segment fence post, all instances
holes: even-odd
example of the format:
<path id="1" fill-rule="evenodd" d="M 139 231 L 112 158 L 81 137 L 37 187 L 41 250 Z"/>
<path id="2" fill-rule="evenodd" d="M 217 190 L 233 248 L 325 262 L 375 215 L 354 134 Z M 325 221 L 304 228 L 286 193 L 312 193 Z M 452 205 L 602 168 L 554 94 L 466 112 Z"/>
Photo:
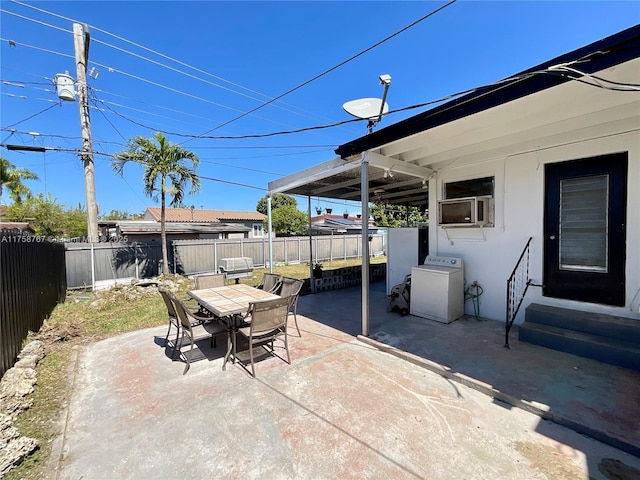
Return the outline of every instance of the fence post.
<path id="1" fill-rule="evenodd" d="M 139 279 L 139 268 L 138 249 L 138 243 L 134 241 L 133 245 L 134 249 L 135 263 L 135 273 L 136 279 Z"/>
<path id="2" fill-rule="evenodd" d="M 217 242 L 214 242 L 214 269 L 217 273 L 218 269 L 217 252 Z"/>
<path id="3" fill-rule="evenodd" d="M 95 290 L 95 261 L 94 248 L 94 244 L 90 243 L 91 248 L 90 249 L 91 270 L 92 291 L 93 290 Z"/>
<path id="4" fill-rule="evenodd" d="M 241 238 L 240 241 L 241 257 L 244 257 L 244 247 L 243 238 Z"/>
<path id="5" fill-rule="evenodd" d="M 288 245 L 288 237 L 285 237 L 284 240 L 284 261 L 285 265 L 287 264 L 288 260 L 287 243 Z"/>
<path id="6" fill-rule="evenodd" d="M 330 260 L 330 264 L 333 260 L 333 229 L 331 232 L 329 250 L 330 250 L 329 254 Z"/>
<path id="7" fill-rule="evenodd" d="M 176 261 L 177 255 L 177 246 L 172 241 L 173 253 L 173 273 L 176 274 L 177 270 L 177 259 Z"/>
<path id="8" fill-rule="evenodd" d="M 346 234 L 344 234 L 343 237 L 343 245 L 344 259 L 346 262 L 347 256 L 347 249 Z"/>

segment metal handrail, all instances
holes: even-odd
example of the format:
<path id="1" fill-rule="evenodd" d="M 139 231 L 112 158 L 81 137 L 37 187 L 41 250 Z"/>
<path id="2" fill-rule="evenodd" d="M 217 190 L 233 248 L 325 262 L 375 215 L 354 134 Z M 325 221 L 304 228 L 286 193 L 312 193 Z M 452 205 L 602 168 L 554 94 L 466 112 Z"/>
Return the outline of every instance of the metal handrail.
<path id="1" fill-rule="evenodd" d="M 505 348 L 509 348 L 509 333 L 514 322 L 528 288 L 531 284 L 531 280 L 529 277 L 529 269 L 530 247 L 532 237 L 529 238 L 507 282 L 506 328 L 505 331 Z"/>

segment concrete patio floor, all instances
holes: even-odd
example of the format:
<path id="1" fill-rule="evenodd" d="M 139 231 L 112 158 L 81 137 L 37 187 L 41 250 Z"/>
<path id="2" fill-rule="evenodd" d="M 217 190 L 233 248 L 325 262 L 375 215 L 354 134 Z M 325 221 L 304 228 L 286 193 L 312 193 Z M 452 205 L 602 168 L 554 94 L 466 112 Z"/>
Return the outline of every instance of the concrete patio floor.
<path id="1" fill-rule="evenodd" d="M 270 356 L 256 363 L 257 380 L 236 364 L 222 371 L 223 341 L 213 350 L 204 340 L 188 374 L 182 376 L 183 362 L 171 360 L 163 344 L 166 327 L 142 330 L 101 341 L 78 351 L 71 377 L 75 390 L 64 419 L 63 433 L 53 447 L 49 478 L 63 479 L 230 478 L 297 479 L 354 478 L 585 479 L 640 478 L 640 458 L 562 426 L 567 425 L 637 454 L 640 448 L 640 373 L 517 342 L 517 331 L 512 336 L 512 350 L 503 349 L 502 323 L 465 318 L 449 325 L 387 312 L 384 283 L 372 284 L 370 338 L 362 342 L 354 337 L 361 332 L 359 287 L 300 297 L 297 314 L 302 336 L 290 325 L 289 334 L 292 365 Z M 554 422 L 540 418 L 545 412 Z"/>

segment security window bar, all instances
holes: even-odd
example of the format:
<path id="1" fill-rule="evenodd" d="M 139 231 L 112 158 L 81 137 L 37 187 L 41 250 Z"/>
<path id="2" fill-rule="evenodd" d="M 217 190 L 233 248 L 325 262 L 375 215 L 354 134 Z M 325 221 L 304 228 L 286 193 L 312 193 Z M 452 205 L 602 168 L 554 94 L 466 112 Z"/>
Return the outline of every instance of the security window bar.
<path id="1" fill-rule="evenodd" d="M 608 214 L 609 192 L 609 175 L 599 175 L 562 180 L 560 184 L 560 214 L 559 237 L 559 264 L 561 270 L 608 272 Z"/>

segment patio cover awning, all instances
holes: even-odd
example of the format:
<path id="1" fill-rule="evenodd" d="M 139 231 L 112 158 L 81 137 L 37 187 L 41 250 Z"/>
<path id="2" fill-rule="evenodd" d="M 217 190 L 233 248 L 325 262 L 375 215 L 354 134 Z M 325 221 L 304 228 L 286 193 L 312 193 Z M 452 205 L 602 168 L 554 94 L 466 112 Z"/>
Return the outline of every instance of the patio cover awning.
<path id="1" fill-rule="evenodd" d="M 331 160 L 268 183 L 269 194 L 281 193 L 354 201 L 362 201 L 361 168 L 364 160 L 367 165 L 367 176 L 368 180 L 367 197 L 368 202 L 382 202 L 387 204 L 426 207 L 428 196 L 428 180 L 433 173 L 432 169 L 404 162 L 400 160 L 371 152 L 367 152 L 349 159 L 335 158 Z"/>
<path id="2" fill-rule="evenodd" d="M 367 151 L 348 159 L 337 158 L 268 183 L 269 198 L 278 192 L 293 195 L 304 195 L 308 196 L 309 222 L 311 227 L 311 196 L 362 202 L 362 219 L 369 219 L 369 202 L 379 202 L 396 205 L 416 206 L 425 209 L 428 204 L 428 181 L 434 172 L 430 168 L 404 162 L 396 158 L 387 157 L 371 151 Z M 369 336 L 369 243 L 367 235 L 362 235 L 362 335 Z M 310 270 L 312 289 L 314 284 L 313 268 L 310 261 Z M 269 240 L 271 245 L 272 237 L 271 228 L 269 228 Z M 269 201 L 269 218 L 271 218 L 270 205 Z M 272 263 L 270 247 L 270 265 Z"/>

